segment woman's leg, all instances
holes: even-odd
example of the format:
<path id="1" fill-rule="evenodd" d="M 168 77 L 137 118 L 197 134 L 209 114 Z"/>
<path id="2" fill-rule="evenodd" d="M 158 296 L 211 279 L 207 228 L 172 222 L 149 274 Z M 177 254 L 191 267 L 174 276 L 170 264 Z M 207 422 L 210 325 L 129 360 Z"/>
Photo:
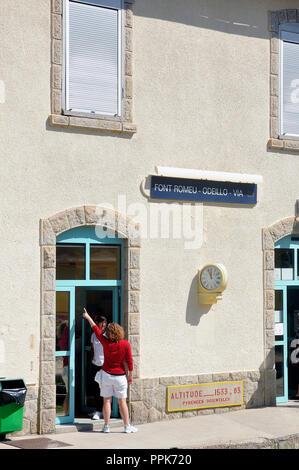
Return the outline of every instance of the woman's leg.
<path id="1" fill-rule="evenodd" d="M 124 423 L 124 425 L 128 426 L 129 424 L 129 414 L 127 405 L 126 398 L 118 398 L 118 400 L 119 410 Z"/>
<path id="2" fill-rule="evenodd" d="M 94 405 L 96 412 L 102 412 L 103 399 L 102 398 L 100 394 L 100 388 L 98 383 L 94 379 L 97 373 L 97 372 L 101 370 L 101 367 L 93 364 L 91 364 L 91 374 L 92 376 L 91 380 L 92 392 L 94 399 Z"/>
<path id="3" fill-rule="evenodd" d="M 96 409 L 97 412 L 102 412 L 103 404 L 103 398 L 101 395 L 101 391 L 98 383 L 94 381 L 95 386 L 96 384 L 95 391 Z M 95 366 L 97 367 L 97 371 L 95 372 L 99 372 L 100 371 L 102 367 L 100 366 Z"/>
<path id="4" fill-rule="evenodd" d="M 111 407 L 112 397 L 107 397 L 109 398 L 104 397 L 103 400 L 104 401 L 103 406 L 103 413 L 105 424 L 109 426 L 111 413 Z"/>

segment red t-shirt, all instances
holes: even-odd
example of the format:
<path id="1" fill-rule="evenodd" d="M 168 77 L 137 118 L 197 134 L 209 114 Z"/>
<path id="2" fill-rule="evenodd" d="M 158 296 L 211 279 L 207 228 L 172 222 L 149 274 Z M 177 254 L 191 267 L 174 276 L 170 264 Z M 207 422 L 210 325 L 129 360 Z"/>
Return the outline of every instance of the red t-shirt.
<path id="1" fill-rule="evenodd" d="M 117 343 L 110 341 L 104 336 L 99 328 L 95 325 L 92 329 L 98 339 L 101 343 L 103 347 L 104 353 L 104 363 L 101 369 L 110 374 L 120 375 L 125 373 L 125 367 L 124 362 L 126 361 L 129 371 L 133 371 L 133 363 L 130 344 L 127 340 L 121 340 Z"/>

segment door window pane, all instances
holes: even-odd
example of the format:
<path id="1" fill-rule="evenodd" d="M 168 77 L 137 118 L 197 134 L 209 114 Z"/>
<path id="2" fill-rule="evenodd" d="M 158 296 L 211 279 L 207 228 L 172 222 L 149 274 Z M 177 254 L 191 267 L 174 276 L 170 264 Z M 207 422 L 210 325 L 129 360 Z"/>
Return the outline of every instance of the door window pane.
<path id="1" fill-rule="evenodd" d="M 81 280 L 85 279 L 85 245 L 69 245 L 64 244 L 56 246 L 56 280 Z"/>
<path id="2" fill-rule="evenodd" d="M 275 358 L 276 378 L 276 397 L 280 397 L 284 396 L 284 365 L 283 350 L 283 346 L 275 346 Z"/>
<path id="3" fill-rule="evenodd" d="M 109 247 L 101 245 L 90 245 L 90 279 L 95 280 L 120 280 L 120 247 L 118 246 L 113 247 L 109 246 Z"/>
<path id="4" fill-rule="evenodd" d="M 275 280 L 294 280 L 294 253 L 292 249 L 275 249 Z"/>
<path id="5" fill-rule="evenodd" d="M 69 416 L 70 412 L 69 407 L 69 381 L 70 371 L 69 367 L 70 331 L 70 297 L 71 293 L 68 291 L 56 291 L 56 351 L 60 351 L 60 355 L 55 357 L 56 363 L 55 381 L 56 385 L 56 412 L 57 416 Z"/>
<path id="6" fill-rule="evenodd" d="M 69 351 L 69 332 L 70 310 L 70 293 L 63 291 L 57 291 L 56 294 L 56 351 Z"/>
<path id="7" fill-rule="evenodd" d="M 283 290 L 275 290 L 275 340 L 278 341 L 283 340 L 283 330 L 284 326 L 283 319 Z"/>
<path id="8" fill-rule="evenodd" d="M 69 356 L 60 356 L 56 358 L 56 416 L 69 416 Z"/>

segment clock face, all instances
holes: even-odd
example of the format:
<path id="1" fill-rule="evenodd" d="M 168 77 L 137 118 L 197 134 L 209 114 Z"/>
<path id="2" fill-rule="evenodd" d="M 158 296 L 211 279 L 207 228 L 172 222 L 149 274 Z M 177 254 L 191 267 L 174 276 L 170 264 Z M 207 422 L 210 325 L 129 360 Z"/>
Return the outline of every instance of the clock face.
<path id="1" fill-rule="evenodd" d="M 218 288 L 221 282 L 222 278 L 221 272 L 218 267 L 212 266 L 208 266 L 202 270 L 200 277 L 200 281 L 203 287 L 208 290 L 214 290 Z"/>

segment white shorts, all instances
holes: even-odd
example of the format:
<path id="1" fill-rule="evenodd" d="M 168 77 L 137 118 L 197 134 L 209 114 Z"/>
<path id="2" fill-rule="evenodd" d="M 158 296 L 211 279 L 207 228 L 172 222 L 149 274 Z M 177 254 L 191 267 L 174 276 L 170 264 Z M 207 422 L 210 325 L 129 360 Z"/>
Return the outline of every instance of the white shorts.
<path id="1" fill-rule="evenodd" d="M 117 376 L 115 375 L 111 375 L 102 370 L 98 372 L 99 378 L 98 382 L 100 387 L 100 396 L 107 398 L 113 396 L 117 398 L 127 398 L 127 387 L 128 387 L 126 375 Z"/>

